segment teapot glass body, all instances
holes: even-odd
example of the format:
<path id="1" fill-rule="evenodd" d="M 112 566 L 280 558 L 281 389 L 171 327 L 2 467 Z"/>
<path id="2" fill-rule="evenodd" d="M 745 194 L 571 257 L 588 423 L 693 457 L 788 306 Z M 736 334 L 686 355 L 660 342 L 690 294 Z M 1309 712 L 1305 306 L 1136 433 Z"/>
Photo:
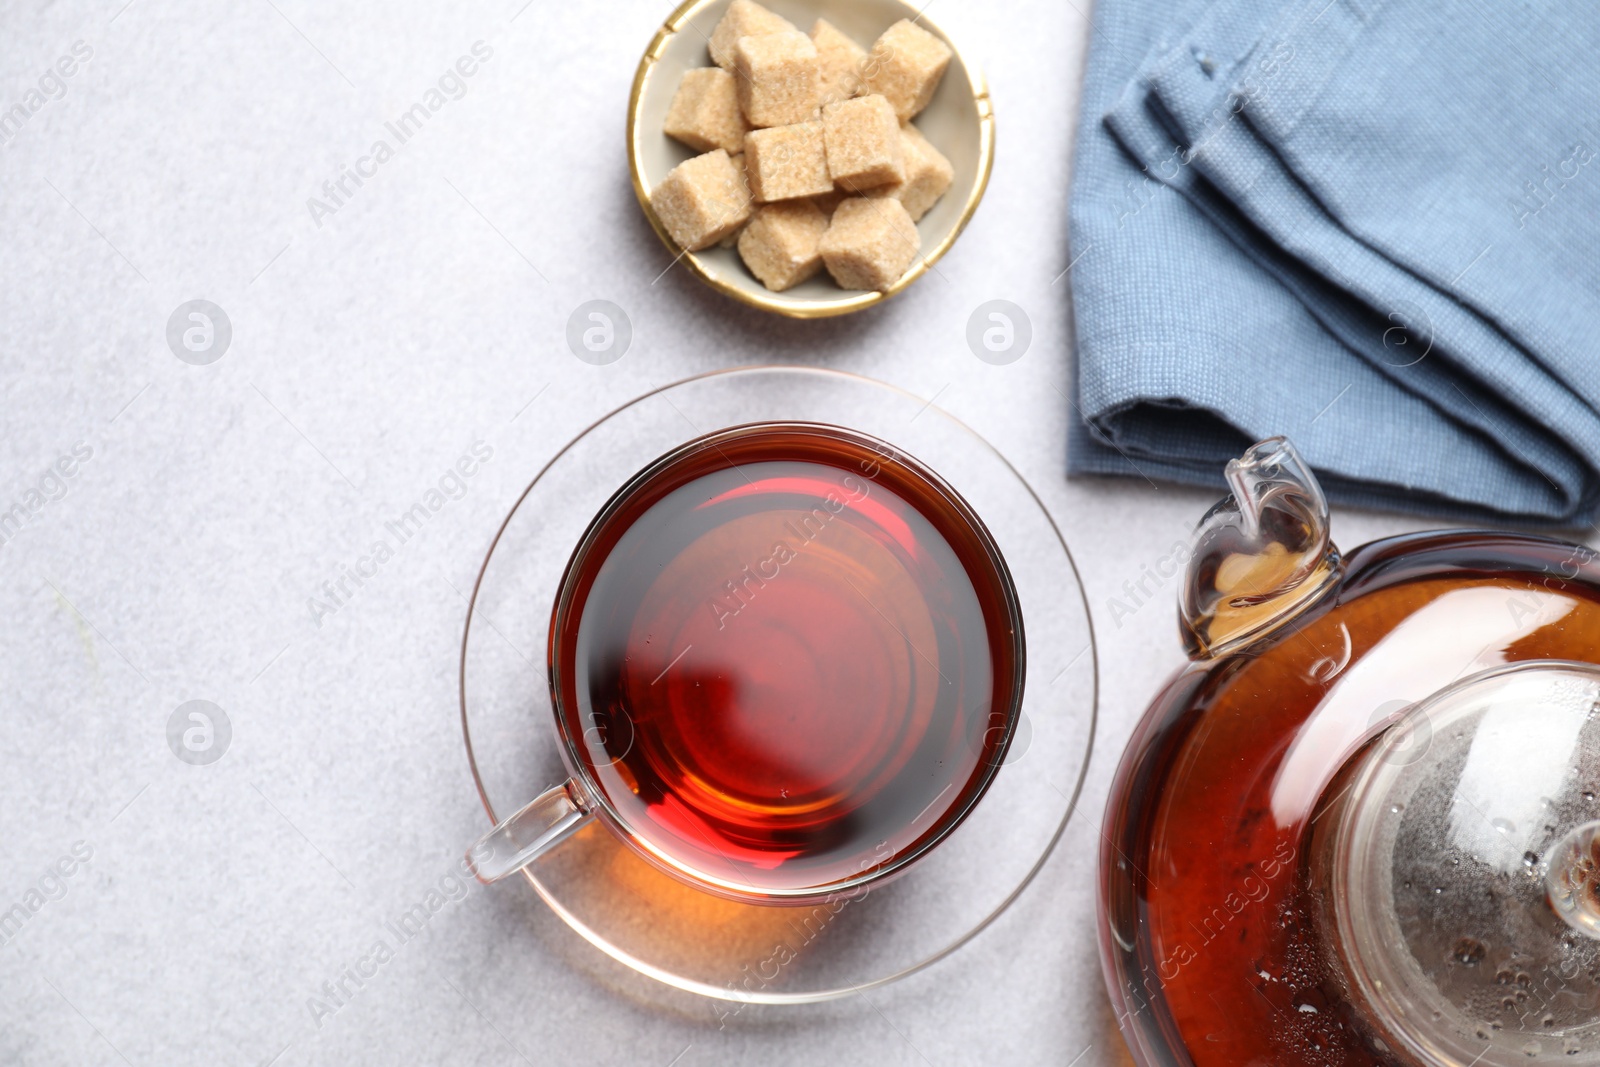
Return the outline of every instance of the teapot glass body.
<path id="1" fill-rule="evenodd" d="M 1139 1064 L 1223 1067 L 1257 1064 L 1452 1064 L 1425 1034 L 1396 1036 L 1381 1020 L 1341 944 L 1328 836 L 1346 817 L 1342 800 L 1356 770 L 1376 756 L 1401 767 L 1472 739 L 1432 737 L 1429 716 L 1415 711 L 1434 695 L 1486 672 L 1548 661 L 1600 664 L 1600 564 L 1591 549 L 1546 538 L 1476 530 L 1390 537 L 1341 555 L 1327 538 L 1327 509 L 1314 480 L 1286 440 L 1265 441 L 1228 468 L 1234 493 L 1202 520 L 1180 604 L 1181 629 L 1192 661 L 1165 686 L 1137 728 L 1116 775 L 1105 818 L 1099 885 L 1102 963 L 1123 1034 Z M 1507 986 L 1465 1029 L 1494 1029 L 1489 1045 L 1511 1042 L 1532 1058 L 1553 997 L 1600 997 L 1600 966 L 1579 982 L 1566 974 L 1556 992 L 1505 939 L 1485 935 L 1464 961 L 1423 959 L 1420 970 L 1482 967 L 1468 976 L 1509 974 Z M 1540 915 L 1559 950 L 1600 955 L 1600 946 Z M 1547 1039 L 1541 1052 L 1574 1063 Z M 1502 1060 L 1491 1048 L 1479 1067 Z M 1444 1025 L 1437 1014 L 1416 1027 Z"/>

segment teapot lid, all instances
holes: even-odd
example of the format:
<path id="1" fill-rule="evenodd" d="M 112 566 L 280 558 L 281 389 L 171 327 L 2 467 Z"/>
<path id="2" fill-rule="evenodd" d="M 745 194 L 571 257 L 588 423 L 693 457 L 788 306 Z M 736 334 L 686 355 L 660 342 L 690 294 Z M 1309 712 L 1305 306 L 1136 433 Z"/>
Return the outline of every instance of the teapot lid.
<path id="1" fill-rule="evenodd" d="M 1486 1067 L 1545 1061 L 1600 1066 L 1600 800 L 1600 666 L 1539 660 L 1487 671 L 1458 682 L 1411 709 L 1359 757 L 1331 833 L 1328 908 L 1333 945 L 1353 998 L 1373 1025 L 1376 1039 L 1418 1063 Z"/>

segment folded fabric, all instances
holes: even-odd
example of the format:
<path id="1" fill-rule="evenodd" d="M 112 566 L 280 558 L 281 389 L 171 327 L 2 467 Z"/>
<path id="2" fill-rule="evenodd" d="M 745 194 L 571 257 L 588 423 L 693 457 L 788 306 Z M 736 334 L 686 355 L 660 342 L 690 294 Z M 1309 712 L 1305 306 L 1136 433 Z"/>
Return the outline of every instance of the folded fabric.
<path id="1" fill-rule="evenodd" d="M 1600 75 L 1580 58 L 1600 43 L 1600 21 L 1545 1 L 1498 13 L 1471 0 L 1442 5 L 1402 0 L 1319 0 L 1286 8 L 1273 0 L 1103 0 L 1096 12 L 1073 187 L 1071 269 L 1078 334 L 1077 414 L 1068 463 L 1076 473 L 1132 473 L 1214 484 L 1222 462 L 1250 439 L 1286 432 L 1302 447 L 1336 499 L 1359 504 L 1567 526 L 1592 522 L 1600 503 L 1600 370 L 1583 345 L 1600 319 L 1600 164 L 1588 169 L 1600 145 Z"/>

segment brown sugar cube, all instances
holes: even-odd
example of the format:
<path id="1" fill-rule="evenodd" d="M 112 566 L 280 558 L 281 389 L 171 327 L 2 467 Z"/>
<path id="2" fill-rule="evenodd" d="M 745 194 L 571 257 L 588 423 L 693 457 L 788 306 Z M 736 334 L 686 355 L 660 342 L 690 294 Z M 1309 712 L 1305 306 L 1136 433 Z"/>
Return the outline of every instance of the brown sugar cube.
<path id="1" fill-rule="evenodd" d="M 836 189 L 828 193 L 815 195 L 810 198 L 811 202 L 830 218 L 839 204 L 850 195 L 842 191 Z"/>
<path id="2" fill-rule="evenodd" d="M 741 235 L 738 244 L 740 256 L 751 271 L 770 291 L 784 291 L 811 278 L 822 269 L 819 242 L 829 227 L 829 218 L 810 201 L 802 199 L 771 204 L 760 207 Z"/>
<path id="3" fill-rule="evenodd" d="M 867 57 L 867 51 L 824 19 L 818 19 L 810 34 L 819 54 L 821 103 L 825 106 L 829 103 L 848 99 L 856 94 L 861 82 L 861 68 Z"/>
<path id="4" fill-rule="evenodd" d="M 875 199 L 853 198 L 842 202 L 835 211 L 831 223 L 820 244 L 820 253 L 829 272 L 840 286 L 847 289 L 887 290 L 904 275 L 920 252 L 920 235 L 901 202 L 892 198 Z"/>
<path id="5" fill-rule="evenodd" d="M 714 30 L 709 42 L 710 55 L 716 65 L 731 72 L 734 68 L 734 48 L 741 37 L 796 30 L 794 25 L 752 0 L 734 0 Z"/>
<path id="6" fill-rule="evenodd" d="M 686 71 L 669 108 L 664 125 L 665 133 L 701 153 L 720 148 L 732 154 L 742 151 L 743 138 L 749 128 L 738 102 L 734 74 L 716 67 Z"/>
<path id="7" fill-rule="evenodd" d="M 892 26 L 875 42 L 862 68 L 862 92 L 882 94 L 889 100 L 901 121 L 909 120 L 926 107 L 952 59 L 953 52 L 942 40 L 908 20 L 902 20 Z"/>
<path id="8" fill-rule="evenodd" d="M 870 95 L 827 105 L 823 114 L 826 153 L 830 174 L 838 186 L 848 191 L 858 191 L 905 180 L 903 137 L 893 107 L 882 95 Z"/>
<path id="9" fill-rule="evenodd" d="M 750 190 L 746 156 L 742 152 L 731 156 L 731 162 L 735 168 L 737 187 L 743 199 L 748 203 L 753 200 Z"/>
<path id="10" fill-rule="evenodd" d="M 900 200 L 913 220 L 920 220 L 949 189 L 953 181 L 953 168 L 948 159 L 933 146 L 913 125 L 908 124 L 901 128 L 905 162 L 905 177 L 903 181 L 888 184 L 868 191 L 866 195 L 873 197 L 890 197 Z"/>
<path id="11" fill-rule="evenodd" d="M 820 61 L 818 51 L 808 36 L 796 30 L 740 38 L 734 48 L 738 98 L 747 121 L 754 127 L 774 127 L 803 122 L 813 118 L 820 106 Z"/>
<path id="12" fill-rule="evenodd" d="M 748 204 L 752 204 L 751 209 L 754 212 L 753 198 L 750 193 L 744 155 L 740 154 L 731 157 L 731 162 L 735 168 L 737 185 L 740 197 Z M 718 243 L 718 247 L 725 248 L 735 247 L 744 227 L 748 225 L 748 220 L 744 225 L 728 233 Z"/>
<path id="13" fill-rule="evenodd" d="M 745 138 L 745 154 L 750 190 L 755 201 L 762 203 L 830 193 L 835 186 L 828 170 L 822 122 L 810 121 L 791 125 L 752 131 Z"/>
<path id="14" fill-rule="evenodd" d="M 751 204 L 737 168 L 724 150 L 718 149 L 678 164 L 651 193 L 651 202 L 660 221 L 675 241 L 690 252 L 714 245 L 744 224 L 750 216 Z"/>

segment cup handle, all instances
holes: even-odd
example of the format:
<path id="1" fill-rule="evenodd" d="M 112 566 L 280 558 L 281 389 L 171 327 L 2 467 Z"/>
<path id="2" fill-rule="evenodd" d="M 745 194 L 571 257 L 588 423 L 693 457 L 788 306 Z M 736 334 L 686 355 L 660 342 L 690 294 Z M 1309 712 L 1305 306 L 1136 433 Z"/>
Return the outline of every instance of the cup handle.
<path id="1" fill-rule="evenodd" d="M 582 800 L 574 782 L 569 781 L 545 792 L 483 836 L 467 853 L 466 860 L 475 877 L 483 884 L 490 884 L 517 872 L 573 833 L 592 817 L 592 811 Z"/>

